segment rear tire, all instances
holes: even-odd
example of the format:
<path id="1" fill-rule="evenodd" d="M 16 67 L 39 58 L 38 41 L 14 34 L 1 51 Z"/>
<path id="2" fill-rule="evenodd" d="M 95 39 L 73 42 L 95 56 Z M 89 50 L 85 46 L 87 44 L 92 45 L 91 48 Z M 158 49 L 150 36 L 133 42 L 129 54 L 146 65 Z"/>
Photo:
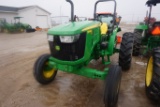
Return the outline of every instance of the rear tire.
<path id="1" fill-rule="evenodd" d="M 117 104 L 119 92 L 121 82 L 121 78 L 122 74 L 121 67 L 117 65 L 112 65 L 109 70 L 108 75 L 106 79 L 106 83 L 105 87 L 104 98 L 105 107 L 115 107 Z"/>
<path id="2" fill-rule="evenodd" d="M 48 65 L 48 60 L 51 55 L 47 54 L 43 54 L 45 55 L 40 56 L 35 63 L 34 68 L 34 76 L 37 81 L 41 84 L 47 84 L 53 81 L 57 73 L 57 70 L 52 67 Z"/>
<path id="3" fill-rule="evenodd" d="M 133 49 L 133 54 L 132 52 L 133 56 L 138 56 L 140 54 L 141 40 L 142 39 L 141 34 L 139 31 L 136 31 L 132 34 L 134 34 L 134 38 Z"/>
<path id="4" fill-rule="evenodd" d="M 148 62 L 146 71 L 145 86 L 146 94 L 148 97 L 149 98 L 153 101 L 158 102 L 160 101 L 160 65 L 159 67 L 160 63 L 160 48 L 155 48 L 154 50 L 153 48 L 153 53 L 149 59 Z"/>
<path id="5" fill-rule="evenodd" d="M 122 70 L 128 70 L 129 69 L 131 65 L 132 57 L 133 43 L 133 33 L 126 32 L 128 33 L 124 33 L 123 35 L 121 44 L 119 54 L 119 64 L 122 68 Z"/>

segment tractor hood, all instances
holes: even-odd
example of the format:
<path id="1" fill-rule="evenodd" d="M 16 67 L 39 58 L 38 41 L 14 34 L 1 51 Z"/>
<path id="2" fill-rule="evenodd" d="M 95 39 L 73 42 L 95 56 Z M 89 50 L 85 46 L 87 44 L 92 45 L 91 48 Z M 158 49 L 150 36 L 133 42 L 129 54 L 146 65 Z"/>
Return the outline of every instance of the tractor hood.
<path id="1" fill-rule="evenodd" d="M 91 29 L 95 28 L 100 26 L 100 22 L 96 21 L 81 21 L 77 22 L 70 22 L 70 23 L 57 26 L 48 30 L 48 34 L 51 35 L 63 35 L 61 36 L 66 35 L 74 35 L 79 34 L 88 30 Z"/>

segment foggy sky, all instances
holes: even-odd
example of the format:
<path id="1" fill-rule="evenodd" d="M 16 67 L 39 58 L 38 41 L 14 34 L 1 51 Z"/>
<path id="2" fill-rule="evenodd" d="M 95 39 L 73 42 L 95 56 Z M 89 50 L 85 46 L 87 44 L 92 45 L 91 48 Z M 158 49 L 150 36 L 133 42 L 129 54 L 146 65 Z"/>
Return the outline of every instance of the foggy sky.
<path id="1" fill-rule="evenodd" d="M 52 13 L 51 17 L 52 16 L 59 16 L 61 15 L 66 16 L 70 16 L 70 4 L 68 3 L 64 0 L 0 0 L 0 5 L 10 6 L 14 6 L 18 7 L 32 5 L 37 5 Z M 146 5 L 145 6 L 146 0 L 116 0 L 117 2 L 117 13 L 122 16 L 123 21 L 127 21 L 134 22 L 143 20 L 146 14 L 146 12 L 148 9 Z M 72 0 L 74 4 L 75 10 L 75 14 L 81 17 L 93 17 L 94 3 L 98 0 Z M 113 4 L 112 2 L 109 2 L 105 3 L 100 3 L 98 6 L 98 11 L 101 12 L 113 12 Z M 153 12 L 152 16 L 156 17 L 159 21 L 160 19 L 160 4 L 159 4 L 155 7 L 153 7 Z"/>

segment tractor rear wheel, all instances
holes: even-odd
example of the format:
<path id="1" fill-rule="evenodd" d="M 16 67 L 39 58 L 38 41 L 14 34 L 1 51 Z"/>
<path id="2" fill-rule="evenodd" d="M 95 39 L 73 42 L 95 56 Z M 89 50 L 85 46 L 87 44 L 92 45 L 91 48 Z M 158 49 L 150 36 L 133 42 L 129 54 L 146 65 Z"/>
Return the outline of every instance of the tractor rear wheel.
<path id="1" fill-rule="evenodd" d="M 126 32 L 128 33 L 124 33 L 123 35 L 121 44 L 119 54 L 119 64 L 122 68 L 122 70 L 128 70 L 129 69 L 131 65 L 132 57 L 133 43 L 134 39 L 133 41 L 133 33 Z"/>
<path id="2" fill-rule="evenodd" d="M 104 101 L 105 107 L 115 107 L 117 103 L 118 99 L 119 91 L 121 82 L 121 78 L 122 74 L 121 67 L 117 65 L 112 65 L 109 70 L 108 75 L 106 79 L 105 89 L 104 96 Z"/>
<path id="3" fill-rule="evenodd" d="M 148 97 L 149 98 L 154 101 L 159 102 L 160 100 L 160 65 L 159 67 L 160 63 L 160 48 L 157 48 L 153 49 L 153 56 L 152 54 L 148 61 L 146 72 L 145 82 L 145 86 L 146 94 Z"/>
<path id="4" fill-rule="evenodd" d="M 49 67 L 48 60 L 51 55 L 47 54 L 43 54 L 45 55 L 40 56 L 35 63 L 34 68 L 34 76 L 37 81 L 41 84 L 47 84 L 53 81 L 57 73 L 57 70 L 50 66 Z"/>
<path id="5" fill-rule="evenodd" d="M 142 32 L 136 31 L 134 33 L 134 39 L 133 50 L 133 54 L 132 52 L 133 56 L 138 56 L 140 53 L 141 39 L 142 39 L 141 34 L 141 33 Z"/>

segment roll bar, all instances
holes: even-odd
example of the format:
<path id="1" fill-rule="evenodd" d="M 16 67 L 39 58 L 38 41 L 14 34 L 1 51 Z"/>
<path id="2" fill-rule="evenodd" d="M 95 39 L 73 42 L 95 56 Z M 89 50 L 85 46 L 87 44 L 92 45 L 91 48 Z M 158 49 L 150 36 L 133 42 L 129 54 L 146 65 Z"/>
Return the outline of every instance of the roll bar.
<path id="1" fill-rule="evenodd" d="M 114 14 L 113 21 L 113 29 L 115 24 L 116 24 L 116 16 L 115 18 L 116 14 L 116 8 L 117 4 L 115 0 L 99 0 L 95 3 L 94 10 L 94 19 L 96 19 L 96 17 L 97 5 L 98 3 L 103 2 L 113 1 L 114 3 L 114 11 L 113 16 Z"/>

